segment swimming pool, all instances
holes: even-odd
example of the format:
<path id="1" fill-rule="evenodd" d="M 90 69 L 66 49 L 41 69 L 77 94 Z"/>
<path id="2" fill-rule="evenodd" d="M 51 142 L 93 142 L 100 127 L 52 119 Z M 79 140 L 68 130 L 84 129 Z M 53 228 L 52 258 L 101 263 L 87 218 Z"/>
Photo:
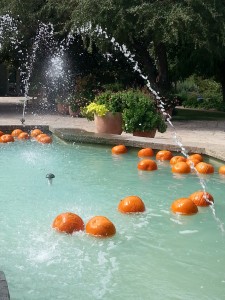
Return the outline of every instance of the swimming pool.
<path id="1" fill-rule="evenodd" d="M 176 216 L 170 212 L 171 203 L 178 198 L 187 196 L 200 189 L 199 179 L 193 174 L 177 176 L 173 175 L 168 164 L 162 162 L 156 172 L 141 172 L 137 170 L 137 150 L 131 149 L 127 154 L 115 157 L 111 155 L 111 146 L 105 146 L 73 144 L 61 144 L 55 141 L 52 145 L 42 145 L 35 142 L 19 142 L 0 145 L 1 154 L 0 159 L 1 170 L 0 175 L 1 188 L 0 207 L 0 242 L 0 269 L 5 272 L 9 287 L 11 299 L 135 299 L 193 299 L 223 299 L 225 284 L 225 259 L 224 255 L 225 245 L 224 237 L 210 208 L 199 209 L 199 213 L 192 216 Z M 106 239 L 97 239 L 82 233 L 71 235 L 58 234 L 50 227 L 56 215 L 67 211 L 74 212 L 81 216 L 86 223 L 93 215 L 105 215 L 115 224 L 117 232 L 114 237 Z M 207 190 L 214 196 L 216 215 L 223 223 L 225 219 L 224 183 L 225 179 L 216 174 L 206 176 Z M 146 212 L 139 215 L 122 215 L 116 210 L 120 199 L 130 195 L 139 195 L 146 204 Z M 45 177 L 48 172 L 56 175 L 51 186 Z"/>

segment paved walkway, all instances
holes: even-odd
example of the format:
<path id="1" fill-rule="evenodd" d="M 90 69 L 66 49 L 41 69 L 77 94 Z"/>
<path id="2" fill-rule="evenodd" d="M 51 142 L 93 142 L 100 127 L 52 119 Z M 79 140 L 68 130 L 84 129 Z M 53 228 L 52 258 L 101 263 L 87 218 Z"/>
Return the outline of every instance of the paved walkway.
<path id="1" fill-rule="evenodd" d="M 132 135 L 123 133 L 121 137 L 122 138 L 138 141 L 143 141 L 147 142 L 165 144 L 165 149 L 169 145 L 177 144 L 174 139 L 175 131 L 179 141 L 185 146 L 194 148 L 197 147 L 207 149 L 205 153 L 221 159 L 225 160 L 225 121 L 173 121 L 174 128 L 168 124 L 168 129 L 164 134 L 157 132 L 155 139 L 141 138 L 132 137 Z M 74 118 L 67 115 L 66 116 L 60 115 L 56 112 L 46 113 L 45 111 L 39 112 L 35 109 L 31 107 L 27 107 L 25 118 L 25 125 L 39 126 L 48 125 L 54 129 L 65 128 L 82 129 L 89 132 L 95 132 L 94 122 L 91 122 L 84 118 Z M 16 127 L 22 124 L 20 120 L 22 117 L 23 105 L 22 101 L 23 97 L 0 97 L 0 127 L 11 125 Z"/>

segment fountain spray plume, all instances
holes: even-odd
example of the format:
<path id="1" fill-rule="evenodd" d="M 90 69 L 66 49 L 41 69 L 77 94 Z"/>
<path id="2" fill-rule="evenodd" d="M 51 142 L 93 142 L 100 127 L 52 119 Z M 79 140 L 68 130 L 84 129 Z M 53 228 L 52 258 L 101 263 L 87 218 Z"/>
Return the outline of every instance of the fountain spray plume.
<path id="1" fill-rule="evenodd" d="M 22 117 L 21 122 L 24 123 L 25 121 L 25 113 L 27 101 L 29 100 L 29 96 L 30 78 L 31 77 L 35 61 L 36 61 L 37 51 L 40 47 L 40 43 L 44 42 L 46 47 L 50 48 L 55 44 L 53 36 L 54 34 L 54 30 L 53 25 L 49 23 L 49 24 L 40 23 L 39 25 L 36 33 L 34 42 L 32 46 L 32 51 L 30 55 L 27 51 L 25 61 L 23 65 L 23 69 L 25 69 L 25 71 L 21 71 L 23 86 L 24 84 L 24 89 L 25 101 L 24 101 Z"/>
<path id="2" fill-rule="evenodd" d="M 72 74 L 70 68 L 70 64 L 69 64 L 67 56 L 65 52 L 65 48 L 60 48 L 51 56 L 46 65 L 45 75 L 45 79 L 47 83 L 48 87 L 48 94 L 52 95 L 54 99 L 55 100 L 56 100 L 60 103 L 65 101 L 69 96 L 72 85 Z"/>

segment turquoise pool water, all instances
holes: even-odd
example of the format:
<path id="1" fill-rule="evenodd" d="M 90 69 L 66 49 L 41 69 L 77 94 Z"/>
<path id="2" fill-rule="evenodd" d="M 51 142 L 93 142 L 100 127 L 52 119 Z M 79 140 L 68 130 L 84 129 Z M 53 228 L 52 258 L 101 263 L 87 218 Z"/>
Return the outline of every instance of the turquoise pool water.
<path id="1" fill-rule="evenodd" d="M 194 216 L 176 216 L 170 212 L 170 204 L 177 198 L 184 197 L 201 188 L 196 175 L 173 176 L 168 164 L 160 164 L 157 172 L 141 172 L 137 170 L 137 150 L 133 149 L 126 155 L 115 157 L 111 156 L 111 146 L 96 146 L 75 144 L 66 145 L 55 142 L 51 145 L 41 145 L 35 142 L 18 142 L 10 144 L 0 144 L 0 180 L 1 184 L 0 207 L 0 268 L 6 275 L 12 300 L 71 299 L 102 299 L 117 300 L 132 299 L 171 300 L 180 299 L 184 300 L 223 299 L 225 287 L 225 238 L 210 208 L 203 208 Z M 94 215 L 106 215 L 115 225 L 118 233 L 110 239 L 98 239 L 79 233 L 71 236 L 57 233 L 50 227 L 57 214 L 71 210 L 81 216 L 86 223 Z M 216 216 L 221 222 L 225 222 L 225 180 L 216 173 L 206 177 L 207 191 L 214 195 Z M 138 195 L 144 200 L 147 209 L 144 214 L 129 216 L 120 214 L 117 210 L 118 201 L 128 195 Z M 48 172 L 56 175 L 51 186 L 45 177 Z M 212 163 L 218 168 L 217 162 Z"/>

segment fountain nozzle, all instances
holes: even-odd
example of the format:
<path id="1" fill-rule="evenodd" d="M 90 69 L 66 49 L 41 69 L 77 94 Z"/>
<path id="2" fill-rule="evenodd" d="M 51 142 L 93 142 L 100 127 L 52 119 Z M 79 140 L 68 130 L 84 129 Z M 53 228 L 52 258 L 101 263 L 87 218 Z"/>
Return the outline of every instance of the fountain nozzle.
<path id="1" fill-rule="evenodd" d="M 20 120 L 23 125 L 25 123 L 25 119 L 23 118 L 20 119 Z"/>
<path id="2" fill-rule="evenodd" d="M 51 173 L 49 173 L 46 175 L 46 179 L 47 178 L 50 185 L 52 184 L 52 179 L 55 178 L 55 175 Z"/>

